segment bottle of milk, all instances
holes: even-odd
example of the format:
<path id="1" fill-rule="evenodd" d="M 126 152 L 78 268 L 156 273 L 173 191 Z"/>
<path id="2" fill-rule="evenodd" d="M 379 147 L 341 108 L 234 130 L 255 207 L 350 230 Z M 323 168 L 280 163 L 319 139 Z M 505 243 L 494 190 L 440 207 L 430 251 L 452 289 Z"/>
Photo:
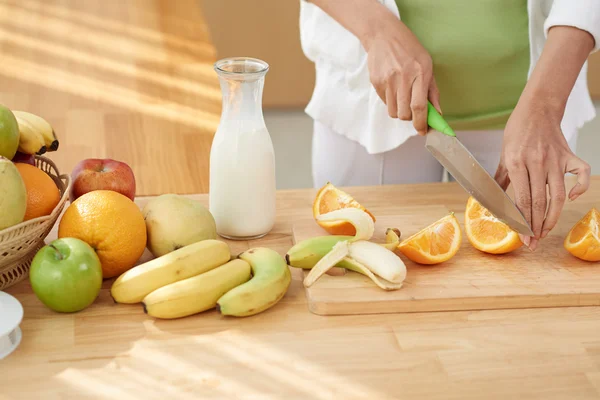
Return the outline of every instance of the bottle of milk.
<path id="1" fill-rule="evenodd" d="M 220 123 L 213 140 L 210 157 L 209 209 L 216 220 L 217 231 L 220 236 L 230 239 L 245 240 L 264 236 L 272 229 L 275 220 L 276 206 L 275 160 L 272 142 L 264 121 L 262 109 L 262 95 L 265 76 L 269 68 L 268 64 L 261 60 L 250 58 L 226 58 L 215 63 L 215 70 L 219 77 L 222 93 L 223 106 Z"/>

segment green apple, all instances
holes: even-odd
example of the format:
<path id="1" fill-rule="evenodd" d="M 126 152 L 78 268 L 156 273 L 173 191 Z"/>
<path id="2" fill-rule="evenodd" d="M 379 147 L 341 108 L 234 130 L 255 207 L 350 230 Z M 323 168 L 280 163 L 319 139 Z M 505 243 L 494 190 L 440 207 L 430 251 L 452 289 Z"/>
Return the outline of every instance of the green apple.
<path id="1" fill-rule="evenodd" d="M 94 302 L 99 293 L 102 283 L 102 274 L 101 263 L 96 253 L 87 243 L 75 238 L 62 238 L 56 240 L 40 249 L 32 261 L 30 272 L 30 281 L 34 292 L 40 301 L 52 310 L 59 312 L 76 312 L 84 309 Z"/>
<path id="2" fill-rule="evenodd" d="M 19 141 L 20 135 L 18 123 L 12 111 L 4 105 L 0 105 L 0 156 L 3 156 L 11 160 L 15 155 L 19 146 Z"/>

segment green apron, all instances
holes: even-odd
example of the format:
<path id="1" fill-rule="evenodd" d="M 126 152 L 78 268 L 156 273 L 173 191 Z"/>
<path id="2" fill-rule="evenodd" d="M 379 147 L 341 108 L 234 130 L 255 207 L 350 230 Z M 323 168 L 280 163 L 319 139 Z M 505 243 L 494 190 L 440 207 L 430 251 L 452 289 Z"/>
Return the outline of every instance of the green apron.
<path id="1" fill-rule="evenodd" d="M 527 0 L 396 0 L 401 19 L 417 37 L 433 58 L 433 71 L 440 93 L 440 99 L 444 117 L 455 130 L 480 130 L 503 129 L 525 86 L 530 63 Z"/>

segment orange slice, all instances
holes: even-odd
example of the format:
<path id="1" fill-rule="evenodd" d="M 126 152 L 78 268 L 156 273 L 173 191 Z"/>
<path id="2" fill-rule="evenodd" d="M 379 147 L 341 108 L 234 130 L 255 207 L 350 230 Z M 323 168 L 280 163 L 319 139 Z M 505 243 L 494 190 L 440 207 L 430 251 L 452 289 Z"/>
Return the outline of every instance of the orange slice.
<path id="1" fill-rule="evenodd" d="M 593 207 L 581 220 L 576 223 L 570 231 L 565 239 L 564 244 L 565 249 L 578 258 L 587 261 L 600 261 L 600 213 Z"/>
<path id="2" fill-rule="evenodd" d="M 329 233 L 333 235 L 347 235 L 352 236 L 357 233 L 354 227 L 349 221 L 320 221 L 316 219 L 321 215 L 336 210 L 346 208 L 355 208 L 360 209 L 369 214 L 375 222 L 375 217 L 352 197 L 347 193 L 338 189 L 331 183 L 328 183 L 321 188 L 317 194 L 313 204 L 313 215 L 318 224 Z"/>
<path id="3" fill-rule="evenodd" d="M 468 239 L 473 247 L 483 252 L 493 254 L 504 254 L 515 250 L 522 246 L 522 243 L 517 232 L 513 230 L 507 225 L 496 218 L 491 213 L 472 197 L 467 202 L 465 214 L 465 229 Z"/>
<path id="4" fill-rule="evenodd" d="M 454 214 L 450 214 L 418 232 L 400 243 L 398 250 L 413 262 L 426 265 L 437 264 L 447 261 L 453 257 L 458 251 L 460 247 L 462 239 L 462 235 L 458 221 Z"/>

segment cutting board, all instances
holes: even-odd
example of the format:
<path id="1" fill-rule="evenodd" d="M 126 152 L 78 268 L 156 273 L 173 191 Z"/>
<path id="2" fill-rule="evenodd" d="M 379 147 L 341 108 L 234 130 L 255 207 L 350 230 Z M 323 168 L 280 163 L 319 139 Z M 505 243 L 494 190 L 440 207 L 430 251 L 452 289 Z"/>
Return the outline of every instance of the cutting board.
<path id="1" fill-rule="evenodd" d="M 323 275 L 313 286 L 305 289 L 310 311 L 320 315 L 339 315 L 469 310 L 600 305 L 600 263 L 588 263 L 571 256 L 563 247 L 563 239 L 571 228 L 585 213 L 580 210 L 570 209 L 563 212 L 557 228 L 544 240 L 535 252 L 531 252 L 525 246 L 507 255 L 491 255 L 480 252 L 471 246 L 464 232 L 464 214 L 457 214 L 463 234 L 462 246 L 456 256 L 447 262 L 434 266 L 421 266 L 400 255 L 407 267 L 407 277 L 402 288 L 395 291 L 385 291 L 375 286 L 369 278 L 351 271 L 342 276 Z M 404 239 L 450 212 L 444 206 L 424 206 L 420 207 L 403 207 L 393 216 L 377 216 L 375 234 L 372 241 L 383 243 L 386 227 L 399 228 Z M 297 222 L 292 229 L 295 243 L 308 238 L 328 234 L 311 219 Z"/>

